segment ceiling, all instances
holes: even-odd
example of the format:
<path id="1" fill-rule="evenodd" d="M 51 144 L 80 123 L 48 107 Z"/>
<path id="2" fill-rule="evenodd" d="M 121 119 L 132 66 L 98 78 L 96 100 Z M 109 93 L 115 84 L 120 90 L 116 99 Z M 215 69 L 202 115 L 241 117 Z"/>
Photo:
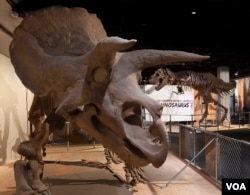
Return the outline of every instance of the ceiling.
<path id="1" fill-rule="evenodd" d="M 174 0 L 170 1 L 156 0 L 56 0 L 8 0 L 6 1 L 0 1 L 0 23 L 1 27 L 0 34 L 1 41 L 0 52 L 8 55 L 6 49 L 11 38 L 8 32 L 12 32 L 16 25 L 20 22 L 22 18 L 13 16 L 11 9 L 21 16 L 27 12 L 52 5 L 63 5 L 71 7 L 77 6 L 84 7 L 93 13 L 97 13 L 97 16 L 101 19 L 108 34 L 125 38 L 134 38 L 138 40 L 137 45 L 138 49 L 146 48 L 163 49 L 183 50 L 207 55 L 211 55 L 211 60 L 197 64 L 187 63 L 176 64 L 170 67 L 173 71 L 184 70 L 194 70 L 204 72 L 216 72 L 218 66 L 229 66 L 230 74 L 231 79 L 248 76 L 250 75 L 250 31 L 249 27 L 250 17 L 250 0 Z M 152 68 L 143 72 L 143 76 L 146 77 L 152 73 Z"/>

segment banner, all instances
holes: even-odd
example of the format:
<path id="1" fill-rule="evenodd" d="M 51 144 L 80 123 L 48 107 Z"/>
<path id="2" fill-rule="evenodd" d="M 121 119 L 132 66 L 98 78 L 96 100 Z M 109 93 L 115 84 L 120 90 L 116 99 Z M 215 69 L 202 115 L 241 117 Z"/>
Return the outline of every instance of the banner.
<path id="1" fill-rule="evenodd" d="M 161 104 L 163 105 L 163 111 L 161 119 L 164 121 L 170 121 L 170 117 L 171 117 L 171 121 L 191 121 L 193 120 L 194 110 L 194 90 L 191 88 L 185 87 L 179 88 L 178 86 L 174 85 L 169 85 L 162 88 L 161 90 L 157 91 L 154 89 L 154 85 L 145 85 L 144 92 L 153 99 L 157 101 Z M 152 121 L 152 119 L 148 111 L 146 109 L 145 112 L 145 120 L 148 121 Z"/>

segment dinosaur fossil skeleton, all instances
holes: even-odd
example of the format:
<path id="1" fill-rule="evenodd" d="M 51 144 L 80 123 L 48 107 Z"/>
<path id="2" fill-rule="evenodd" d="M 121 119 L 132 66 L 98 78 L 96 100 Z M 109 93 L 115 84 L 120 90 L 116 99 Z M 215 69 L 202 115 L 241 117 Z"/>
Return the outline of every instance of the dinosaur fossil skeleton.
<path id="1" fill-rule="evenodd" d="M 216 99 L 212 97 L 212 93 L 216 94 L 221 97 L 225 95 L 228 95 L 230 90 L 234 89 L 236 86 L 236 82 L 226 82 L 216 77 L 211 73 L 205 73 L 190 71 L 186 71 L 172 72 L 169 68 L 164 69 L 160 68 L 156 70 L 154 74 L 150 76 L 149 81 L 152 84 L 156 85 L 155 90 L 159 90 L 166 85 L 177 85 L 178 88 L 186 87 L 190 87 L 197 90 L 198 92 L 197 96 L 202 97 L 205 105 L 205 110 L 199 122 L 203 122 L 206 117 L 207 117 L 208 113 L 208 104 L 211 103 L 220 107 L 224 110 L 224 112 L 218 124 L 222 124 L 226 117 L 228 112 L 228 108 L 219 103 Z"/>
<path id="2" fill-rule="evenodd" d="M 133 39 L 129 40 L 118 37 L 108 37 L 101 22 L 94 14 L 89 14 L 85 8 L 69 8 L 58 6 L 54 6 L 25 14 L 22 22 L 15 30 L 10 47 L 10 57 L 16 73 L 24 85 L 36 95 L 41 96 L 54 95 L 56 114 L 64 117 L 84 130 L 101 143 L 116 154 L 130 167 L 140 167 L 151 164 L 156 167 L 160 167 L 166 159 L 168 151 L 168 143 L 165 125 L 161 120 L 162 106 L 142 92 L 139 85 L 142 69 L 170 62 L 199 61 L 208 59 L 210 57 L 181 51 L 166 51 L 149 49 L 141 50 L 124 51 L 132 48 L 137 41 Z M 137 108 L 142 106 L 148 109 L 153 119 L 153 125 L 148 129 L 142 128 L 142 117 Z M 77 108 L 84 106 L 83 111 Z"/>

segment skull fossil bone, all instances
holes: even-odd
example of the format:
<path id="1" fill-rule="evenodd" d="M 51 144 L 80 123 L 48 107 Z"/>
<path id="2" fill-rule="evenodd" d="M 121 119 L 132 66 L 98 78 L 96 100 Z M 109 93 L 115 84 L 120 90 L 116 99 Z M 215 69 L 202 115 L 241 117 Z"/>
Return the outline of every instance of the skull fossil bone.
<path id="1" fill-rule="evenodd" d="M 168 152 L 167 134 L 164 124 L 161 119 L 162 106 L 156 101 L 150 98 L 142 92 L 139 86 L 141 71 L 146 68 L 170 62 L 199 61 L 208 59 L 209 57 L 187 52 L 177 51 L 145 50 L 123 51 L 131 48 L 137 41 L 133 39 L 129 40 L 118 37 L 108 37 L 100 21 L 95 14 L 90 14 L 83 8 L 68 8 L 56 6 L 32 12 L 25 16 L 23 22 L 16 28 L 10 48 L 11 60 L 17 74 L 24 85 L 34 93 L 43 96 L 53 93 L 56 101 L 57 113 L 62 115 L 86 131 L 105 146 L 117 154 L 130 167 L 140 167 L 151 163 L 156 167 L 161 166 L 165 160 Z M 140 109 L 143 105 L 152 115 L 153 123 L 148 129 L 142 128 L 142 123 Z M 69 113 L 76 110 L 79 106 L 84 106 L 83 110 L 79 110 L 69 117 Z"/>

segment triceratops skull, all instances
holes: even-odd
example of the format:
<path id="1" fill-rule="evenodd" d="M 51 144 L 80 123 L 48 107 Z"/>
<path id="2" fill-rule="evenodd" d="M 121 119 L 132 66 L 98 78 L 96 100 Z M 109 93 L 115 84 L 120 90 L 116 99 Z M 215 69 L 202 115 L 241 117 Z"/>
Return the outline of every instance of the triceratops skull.
<path id="1" fill-rule="evenodd" d="M 23 21 L 15 31 L 13 40 L 10 47 L 11 60 L 17 74 L 25 86 L 35 94 L 42 95 L 54 94 L 57 104 L 56 113 L 66 116 L 76 110 L 68 119 L 86 131 L 105 146 L 114 152 L 131 167 L 140 167 L 151 163 L 156 167 L 161 166 L 165 160 L 168 152 L 167 134 L 164 123 L 160 120 L 163 106 L 143 93 L 139 85 L 142 69 L 170 62 L 189 61 L 198 61 L 207 59 L 210 57 L 180 51 L 140 50 L 121 52 L 130 48 L 137 42 L 133 39 L 129 40 L 118 37 L 108 37 L 101 23 L 95 15 L 87 13 L 85 9 L 79 8 L 51 7 L 36 11 L 25 16 Z M 141 113 L 141 106 L 146 108 L 152 116 L 153 124 L 148 128 L 143 128 Z M 84 109 L 79 109 L 82 105 Z"/>

